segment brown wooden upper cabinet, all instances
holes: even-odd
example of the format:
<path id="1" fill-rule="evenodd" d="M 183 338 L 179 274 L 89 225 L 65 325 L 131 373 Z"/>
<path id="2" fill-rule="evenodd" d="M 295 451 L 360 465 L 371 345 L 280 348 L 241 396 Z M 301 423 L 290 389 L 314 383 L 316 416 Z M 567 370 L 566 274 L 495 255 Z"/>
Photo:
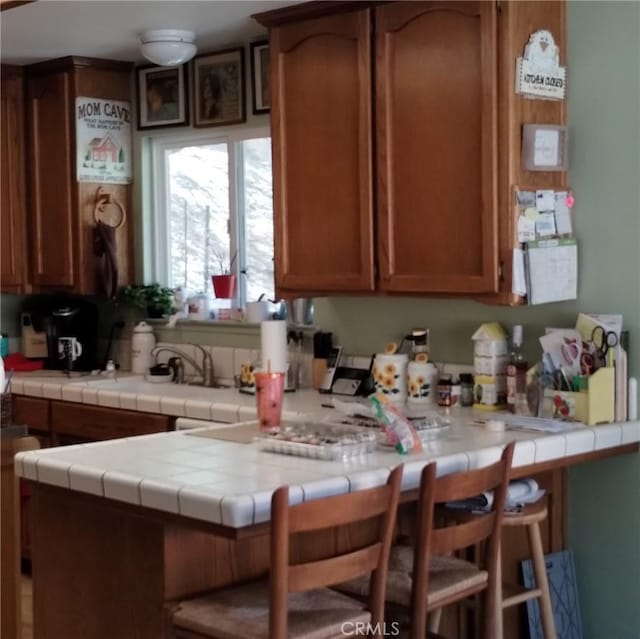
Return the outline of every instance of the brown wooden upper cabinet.
<path id="1" fill-rule="evenodd" d="M 99 292 L 97 274 L 97 259 L 94 255 L 94 211 L 96 191 L 100 183 L 76 182 L 75 97 L 88 97 L 130 101 L 130 63 L 69 57 L 26 66 L 26 101 L 28 153 L 28 204 L 30 225 L 29 244 L 32 269 L 32 282 L 36 290 L 65 288 L 70 291 L 87 294 Z M 119 280 L 122 285 L 130 282 L 132 268 L 132 235 L 130 214 L 125 225 L 117 231 Z M 131 185 L 108 185 L 103 187 L 129 211 L 131 196 Z"/>
<path id="2" fill-rule="evenodd" d="M 565 124 L 565 104 L 521 98 L 514 93 L 514 66 L 533 30 L 551 28 L 564 53 L 564 1 L 493 2 L 471 1 L 382 2 L 311 2 L 253 16 L 270 30 L 276 286 L 280 295 L 368 292 L 464 295 L 502 303 L 513 303 L 509 265 L 516 236 L 509 198 L 513 184 L 564 186 L 565 174 L 525 173 L 519 165 L 521 123 L 530 122 Z"/>
<path id="3" fill-rule="evenodd" d="M 0 97 L 0 143 L 1 151 L 0 164 L 1 186 L 0 219 L 0 291 L 7 293 L 27 292 L 26 233 L 24 142 L 24 120 L 23 77 L 21 68 L 2 64 L 0 75 L 1 82 Z"/>
<path id="4" fill-rule="evenodd" d="M 276 286 L 280 289 L 334 291 L 374 291 L 371 137 L 371 19 L 369 11 L 365 10 L 307 21 L 275 28 L 271 33 L 272 103 L 272 129 L 274 165 L 275 249 Z"/>

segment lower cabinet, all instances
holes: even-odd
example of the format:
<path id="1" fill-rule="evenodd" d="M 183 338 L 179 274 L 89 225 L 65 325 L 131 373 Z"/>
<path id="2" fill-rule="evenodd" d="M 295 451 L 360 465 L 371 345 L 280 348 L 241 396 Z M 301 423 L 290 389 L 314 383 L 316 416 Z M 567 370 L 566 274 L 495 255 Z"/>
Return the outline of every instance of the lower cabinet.
<path id="1" fill-rule="evenodd" d="M 54 445 L 62 445 L 71 441 L 75 443 L 121 438 L 167 431 L 171 429 L 174 418 L 168 416 L 65 402 L 51 401 L 51 431 Z"/>
<path id="2" fill-rule="evenodd" d="M 14 395 L 12 399 L 13 423 L 28 426 L 30 435 L 38 440 L 41 448 L 66 445 L 141 435 L 168 431 L 174 428 L 175 418 L 169 416 L 37 398 Z M 29 482 L 22 481 L 20 492 L 21 540 L 21 556 L 24 563 L 30 561 L 31 553 L 29 514 L 30 489 Z"/>

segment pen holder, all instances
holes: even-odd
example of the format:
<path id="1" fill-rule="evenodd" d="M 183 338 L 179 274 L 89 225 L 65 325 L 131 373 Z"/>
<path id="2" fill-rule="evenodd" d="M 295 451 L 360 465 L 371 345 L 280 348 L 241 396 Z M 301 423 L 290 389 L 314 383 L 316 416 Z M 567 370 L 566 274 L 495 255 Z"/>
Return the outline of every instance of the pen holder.
<path id="1" fill-rule="evenodd" d="M 615 367 L 602 367 L 595 372 L 588 378 L 588 388 L 586 392 L 572 392 L 549 389 L 544 390 L 544 400 L 542 416 L 560 419 L 574 419 L 590 426 L 598 424 L 614 422 L 615 416 Z"/>

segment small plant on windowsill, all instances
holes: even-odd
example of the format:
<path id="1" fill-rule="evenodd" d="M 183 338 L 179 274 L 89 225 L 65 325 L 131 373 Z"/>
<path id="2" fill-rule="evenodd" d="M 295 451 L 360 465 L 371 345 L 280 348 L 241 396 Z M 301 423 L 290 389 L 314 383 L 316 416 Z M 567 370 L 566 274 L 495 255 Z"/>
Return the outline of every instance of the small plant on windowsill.
<path id="1" fill-rule="evenodd" d="M 218 260 L 221 274 L 216 275 L 212 275 L 212 282 L 216 298 L 225 299 L 230 299 L 236 296 L 236 276 L 232 273 L 237 255 L 237 253 L 234 253 L 228 269 L 225 268 L 222 260 L 218 255 Z"/>
<path id="2" fill-rule="evenodd" d="M 126 286 L 121 288 L 118 295 L 119 301 L 141 310 L 150 318 L 160 318 L 170 314 L 174 311 L 174 290 L 170 288 L 164 287 L 158 283 L 154 283 L 149 285 L 140 285 Z"/>

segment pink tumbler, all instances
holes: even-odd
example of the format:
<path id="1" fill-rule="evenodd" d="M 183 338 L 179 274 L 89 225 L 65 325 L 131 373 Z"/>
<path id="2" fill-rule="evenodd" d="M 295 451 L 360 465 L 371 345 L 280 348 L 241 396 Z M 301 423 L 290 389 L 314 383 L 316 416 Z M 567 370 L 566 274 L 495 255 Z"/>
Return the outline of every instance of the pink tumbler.
<path id="1" fill-rule="evenodd" d="M 282 405 L 284 390 L 284 384 L 285 374 L 280 372 L 254 372 L 256 388 L 257 410 L 260 431 L 272 432 L 278 431 L 281 423 Z"/>

